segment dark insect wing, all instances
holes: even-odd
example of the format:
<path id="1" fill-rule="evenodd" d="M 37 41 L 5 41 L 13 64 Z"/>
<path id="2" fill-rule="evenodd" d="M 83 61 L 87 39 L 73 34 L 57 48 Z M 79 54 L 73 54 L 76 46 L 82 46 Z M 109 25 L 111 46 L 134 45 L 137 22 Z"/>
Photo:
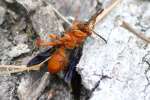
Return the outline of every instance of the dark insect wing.
<path id="1" fill-rule="evenodd" d="M 69 64 L 68 65 L 68 70 L 65 75 L 65 78 L 64 78 L 66 82 L 71 81 L 72 93 L 74 97 L 75 100 L 80 100 L 81 86 L 82 86 L 81 83 L 81 77 L 76 70 L 76 65 L 78 64 L 82 54 L 82 49 L 83 45 L 81 45 L 81 46 L 72 50 L 69 58 L 70 60 Z"/>
<path id="2" fill-rule="evenodd" d="M 79 47 L 72 50 L 69 58 L 70 60 L 68 65 L 68 69 L 65 75 L 65 78 L 64 78 L 66 82 L 70 81 L 72 78 L 73 77 L 75 76 L 76 66 L 78 63 L 81 57 L 82 53 L 82 46 Z"/>
<path id="3" fill-rule="evenodd" d="M 49 57 L 50 57 L 53 52 L 54 52 L 54 48 L 50 48 L 46 50 L 45 51 L 38 54 L 28 62 L 27 66 L 30 66 L 38 64 L 45 60 Z"/>

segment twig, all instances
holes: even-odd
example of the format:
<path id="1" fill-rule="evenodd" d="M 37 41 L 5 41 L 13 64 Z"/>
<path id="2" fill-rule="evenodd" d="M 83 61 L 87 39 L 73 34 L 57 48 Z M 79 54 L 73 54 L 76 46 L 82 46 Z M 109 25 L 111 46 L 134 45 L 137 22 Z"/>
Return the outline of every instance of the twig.
<path id="1" fill-rule="evenodd" d="M 0 75 L 3 75 L 15 73 L 27 71 L 29 72 L 30 71 L 36 70 L 40 70 L 40 69 L 44 63 L 50 59 L 52 57 L 48 57 L 48 58 L 39 64 L 27 67 L 28 66 L 22 65 L 18 66 L 14 65 L 0 65 Z"/>
<path id="2" fill-rule="evenodd" d="M 122 27 L 126 29 L 131 32 L 138 37 L 148 43 L 150 43 L 150 39 L 143 34 L 145 33 L 138 32 L 127 23 L 128 22 L 122 21 L 121 26 Z"/>
<path id="3" fill-rule="evenodd" d="M 97 23 L 103 19 L 108 13 L 110 13 L 111 10 L 116 6 L 117 6 L 117 3 L 118 5 L 121 0 L 116 0 L 114 1 L 113 1 L 111 5 L 104 9 L 104 11 L 97 17 L 96 22 Z"/>

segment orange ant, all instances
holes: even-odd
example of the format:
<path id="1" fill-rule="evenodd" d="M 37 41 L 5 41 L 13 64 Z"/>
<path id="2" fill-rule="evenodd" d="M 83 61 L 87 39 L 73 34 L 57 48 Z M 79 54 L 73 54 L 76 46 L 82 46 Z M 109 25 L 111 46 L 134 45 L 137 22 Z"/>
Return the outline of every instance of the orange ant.
<path id="1" fill-rule="evenodd" d="M 100 10 L 96 13 L 87 21 L 83 22 L 75 20 L 72 24 L 72 25 L 68 32 L 67 30 L 64 35 L 65 36 L 60 37 L 54 34 L 50 34 L 49 37 L 54 40 L 50 42 L 48 42 L 44 41 L 39 38 L 37 39 L 36 44 L 39 46 L 58 46 L 58 49 L 53 53 L 51 57 L 48 61 L 48 71 L 51 73 L 55 73 L 59 72 L 63 70 L 65 70 L 65 68 L 68 64 L 69 60 L 69 57 L 70 53 L 68 51 L 80 46 L 81 45 L 83 44 L 87 37 L 91 36 L 92 32 L 94 32 L 96 34 L 93 30 L 94 29 L 97 17 L 101 14 L 103 18 L 106 15 L 105 8 L 104 10 Z M 109 7 L 106 10 L 108 12 L 115 6 L 113 5 Z M 97 33 L 97 35 L 101 38 L 106 42 L 106 40 L 99 35 Z"/>

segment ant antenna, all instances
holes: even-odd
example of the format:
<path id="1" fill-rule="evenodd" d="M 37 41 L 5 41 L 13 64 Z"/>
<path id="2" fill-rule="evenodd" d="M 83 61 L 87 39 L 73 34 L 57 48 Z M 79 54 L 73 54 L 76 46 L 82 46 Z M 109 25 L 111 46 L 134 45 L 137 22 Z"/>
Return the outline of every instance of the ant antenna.
<path id="1" fill-rule="evenodd" d="M 93 30 L 92 32 L 100 38 L 107 44 L 107 40 L 97 33 Z"/>

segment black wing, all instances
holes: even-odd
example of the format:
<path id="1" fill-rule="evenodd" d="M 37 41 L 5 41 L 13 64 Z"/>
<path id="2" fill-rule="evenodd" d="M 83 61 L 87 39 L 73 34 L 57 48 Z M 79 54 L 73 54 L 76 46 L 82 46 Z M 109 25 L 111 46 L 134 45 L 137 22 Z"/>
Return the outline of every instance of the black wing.
<path id="1" fill-rule="evenodd" d="M 65 78 L 64 78 L 66 82 L 70 81 L 72 78 L 73 77 L 75 76 L 76 69 L 76 65 L 77 65 L 81 57 L 82 53 L 82 46 L 77 48 L 76 48 L 72 50 L 69 58 L 70 60 L 68 65 L 68 69 L 65 75 Z"/>
<path id="2" fill-rule="evenodd" d="M 28 62 L 27 66 L 30 66 L 38 64 L 45 60 L 50 56 L 52 56 L 50 55 L 54 52 L 54 48 L 50 48 L 46 50 L 45 51 L 38 54 Z"/>

